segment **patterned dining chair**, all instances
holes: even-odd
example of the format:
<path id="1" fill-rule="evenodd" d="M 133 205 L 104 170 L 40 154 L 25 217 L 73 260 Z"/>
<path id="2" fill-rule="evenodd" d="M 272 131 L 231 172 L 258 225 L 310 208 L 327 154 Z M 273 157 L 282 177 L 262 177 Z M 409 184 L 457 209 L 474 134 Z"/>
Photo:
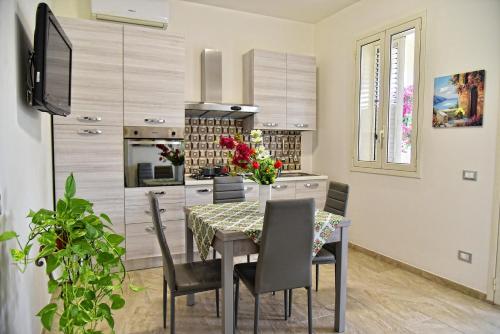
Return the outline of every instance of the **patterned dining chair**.
<path id="1" fill-rule="evenodd" d="M 243 180 L 243 176 L 226 176 L 222 177 L 215 177 L 213 180 L 213 203 L 216 204 L 224 203 L 243 202 L 246 200 L 245 196 L 245 192 Z M 213 257 L 215 260 L 217 251 L 213 248 Z M 247 262 L 251 261 L 250 260 L 250 255 L 247 255 Z"/>
<path id="2" fill-rule="evenodd" d="M 217 259 L 200 262 L 174 264 L 171 254 L 164 232 L 165 228 L 161 221 L 158 199 L 154 193 L 150 191 L 149 199 L 152 216 L 153 224 L 161 250 L 163 262 L 163 327 L 166 328 L 167 303 L 167 288 L 170 292 L 170 333 L 175 334 L 175 298 L 184 295 L 212 290 L 216 290 L 216 301 L 217 317 L 219 317 L 219 290 L 221 287 L 221 261 Z M 166 233 L 169 233 L 167 228 Z"/>
<path id="3" fill-rule="evenodd" d="M 262 236 L 260 243 L 258 262 L 235 264 L 235 272 L 255 298 L 254 333 L 258 333 L 259 321 L 259 300 L 261 294 L 276 291 L 285 291 L 285 311 L 287 307 L 287 291 L 296 288 L 306 288 L 308 304 L 308 333 L 312 334 L 312 318 L 311 289 L 312 281 L 311 272 L 312 250 L 314 232 L 315 210 L 314 199 L 280 200 L 267 201 L 264 217 Z M 237 326 L 239 295 L 239 279 L 236 284 L 235 303 L 235 326 Z"/>

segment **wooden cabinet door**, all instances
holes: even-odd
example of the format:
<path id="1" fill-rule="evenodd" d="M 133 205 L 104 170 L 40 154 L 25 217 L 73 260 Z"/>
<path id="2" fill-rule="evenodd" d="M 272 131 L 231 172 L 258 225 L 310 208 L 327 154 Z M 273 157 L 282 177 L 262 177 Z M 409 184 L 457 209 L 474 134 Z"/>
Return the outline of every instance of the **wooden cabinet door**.
<path id="1" fill-rule="evenodd" d="M 184 103 L 185 50 L 184 41 L 182 37 L 168 33 L 163 30 L 131 26 L 124 26 L 124 120 L 125 126 L 150 126 L 183 127 L 185 122 Z"/>
<path id="2" fill-rule="evenodd" d="M 65 180 L 70 173 L 74 173 L 77 191 L 76 196 L 93 202 L 96 213 L 105 213 L 109 215 L 113 223 L 113 227 L 116 232 L 124 234 L 124 193 L 123 160 L 123 127 L 97 126 L 92 127 L 76 125 L 54 125 L 54 158 L 56 198 L 61 198 L 64 194 L 64 188 Z"/>
<path id="3" fill-rule="evenodd" d="M 254 117 L 254 128 L 259 129 L 286 129 L 286 54 L 282 53 L 260 50 L 253 50 L 250 54 L 250 91 L 251 89 L 250 98 L 252 103 L 260 107 L 259 111 Z"/>
<path id="4" fill-rule="evenodd" d="M 294 130 L 316 130 L 316 65 L 315 58 L 311 56 L 295 55 L 287 54 L 286 59 L 286 93 L 287 129 Z"/>
<path id="5" fill-rule="evenodd" d="M 62 26 L 72 43 L 72 75 L 71 98 L 71 114 L 66 117 L 54 117 L 54 124 L 89 124 L 123 126 L 123 26 L 115 24 L 105 23 L 88 20 L 65 18 L 58 18 Z"/>
<path id="6" fill-rule="evenodd" d="M 271 199 L 295 199 L 295 182 L 286 182 L 280 181 L 278 182 L 277 182 L 271 186 L 272 190 L 271 191 Z"/>
<path id="7" fill-rule="evenodd" d="M 296 181 L 296 199 L 305 198 L 313 198 L 315 201 L 315 205 L 316 209 L 323 210 L 325 205 L 326 200 L 327 188 L 327 180 L 309 180 L 305 181 Z"/>

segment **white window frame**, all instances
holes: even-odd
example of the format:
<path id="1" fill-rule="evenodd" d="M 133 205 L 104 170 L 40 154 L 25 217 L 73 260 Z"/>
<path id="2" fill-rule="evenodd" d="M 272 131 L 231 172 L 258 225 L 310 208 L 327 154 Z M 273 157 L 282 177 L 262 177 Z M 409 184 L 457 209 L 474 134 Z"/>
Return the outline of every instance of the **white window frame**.
<path id="1" fill-rule="evenodd" d="M 351 171 L 412 177 L 420 177 L 420 161 L 421 121 L 422 117 L 421 113 L 423 85 L 424 81 L 422 72 L 425 52 L 423 40 L 425 21 L 425 15 L 421 14 L 395 24 L 386 26 L 386 28 L 379 29 L 377 33 L 368 34 L 363 38 L 356 40 L 356 66 L 355 97 L 354 134 L 352 164 Z M 414 83 L 411 143 L 412 143 L 411 164 L 387 163 L 387 133 L 389 109 L 389 100 L 391 36 L 415 27 Z M 364 161 L 358 160 L 359 137 L 360 95 L 361 61 L 361 46 L 375 42 L 380 41 L 382 53 L 380 64 L 382 79 L 379 88 L 381 92 L 379 103 L 377 132 L 376 161 Z"/>

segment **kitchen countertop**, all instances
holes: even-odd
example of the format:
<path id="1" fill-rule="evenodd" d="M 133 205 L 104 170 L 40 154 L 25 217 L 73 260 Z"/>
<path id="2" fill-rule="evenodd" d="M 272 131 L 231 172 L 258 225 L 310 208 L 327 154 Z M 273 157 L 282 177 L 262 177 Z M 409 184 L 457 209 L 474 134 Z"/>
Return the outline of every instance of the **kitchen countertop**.
<path id="1" fill-rule="evenodd" d="M 305 175 L 303 176 L 283 177 L 279 177 L 275 180 L 278 182 L 289 182 L 297 181 L 320 180 L 327 180 L 329 176 L 323 175 Z M 185 180 L 185 186 L 213 185 L 213 180 L 211 179 L 198 180 L 194 179 L 190 176 L 186 175 Z M 253 183 L 254 181 L 248 179 L 244 179 L 244 183 Z"/>

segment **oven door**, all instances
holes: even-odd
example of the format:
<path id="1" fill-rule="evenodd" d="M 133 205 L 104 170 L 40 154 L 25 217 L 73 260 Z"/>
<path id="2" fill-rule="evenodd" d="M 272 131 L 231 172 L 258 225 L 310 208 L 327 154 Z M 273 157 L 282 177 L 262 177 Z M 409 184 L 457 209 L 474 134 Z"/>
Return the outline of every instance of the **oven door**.
<path id="1" fill-rule="evenodd" d="M 184 174 L 183 169 L 172 165 L 170 161 L 162 158 L 160 154 L 162 151 L 157 145 L 164 145 L 171 150 L 179 150 L 182 155 L 184 155 L 184 144 L 182 140 L 148 139 L 125 139 L 124 143 L 125 173 L 125 184 L 126 188 L 139 187 L 171 186 L 184 184 Z"/>

